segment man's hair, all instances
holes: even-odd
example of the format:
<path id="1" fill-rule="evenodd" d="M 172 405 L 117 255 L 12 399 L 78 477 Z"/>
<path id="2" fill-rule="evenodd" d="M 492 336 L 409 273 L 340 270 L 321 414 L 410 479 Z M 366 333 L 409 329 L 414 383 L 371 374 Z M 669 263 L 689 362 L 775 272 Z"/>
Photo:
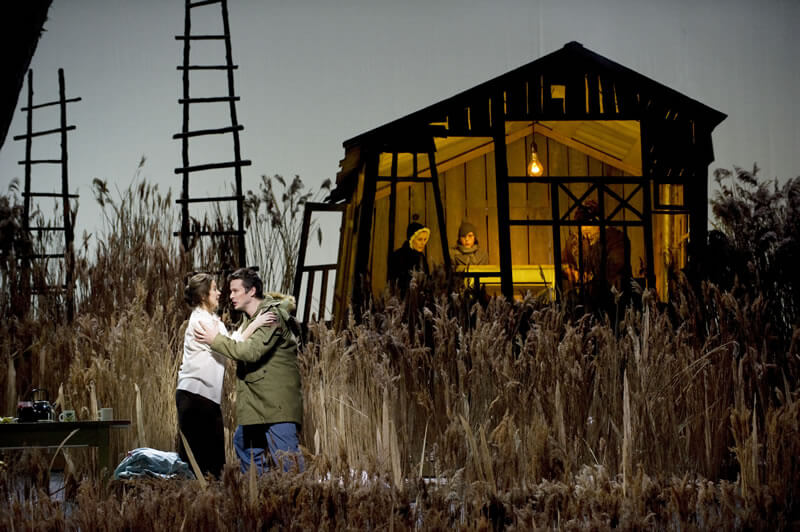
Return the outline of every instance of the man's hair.
<path id="1" fill-rule="evenodd" d="M 237 279 L 242 281 L 243 286 L 246 292 L 255 287 L 256 290 L 254 298 L 263 299 L 263 282 L 255 271 L 249 268 L 239 268 L 229 275 L 228 280 L 229 284 L 232 281 Z"/>
<path id="2" fill-rule="evenodd" d="M 210 293 L 211 283 L 215 280 L 213 276 L 207 273 L 198 273 L 190 277 L 184 289 L 184 300 L 192 308 L 196 307 L 205 301 L 208 297 Z"/>

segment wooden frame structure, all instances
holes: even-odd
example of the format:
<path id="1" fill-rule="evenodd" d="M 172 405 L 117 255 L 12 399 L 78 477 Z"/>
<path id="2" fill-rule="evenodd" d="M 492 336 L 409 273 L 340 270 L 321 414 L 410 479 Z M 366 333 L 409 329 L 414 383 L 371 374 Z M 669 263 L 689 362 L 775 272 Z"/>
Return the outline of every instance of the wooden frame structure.
<path id="1" fill-rule="evenodd" d="M 175 174 L 182 175 L 182 193 L 176 203 L 181 205 L 181 230 L 173 234 L 180 237 L 184 251 L 189 251 L 191 247 L 190 236 L 236 237 L 239 267 L 246 264 L 244 217 L 244 200 L 241 167 L 251 165 L 251 160 L 242 160 L 239 134 L 245 127 L 237 121 L 236 103 L 241 98 L 235 95 L 233 71 L 239 68 L 233 63 L 231 37 L 227 5 L 227 0 L 185 0 L 184 35 L 175 36 L 176 40 L 183 41 L 183 63 L 176 68 L 182 72 L 182 97 L 177 101 L 182 107 L 182 132 L 173 135 L 173 139 L 180 139 L 182 144 L 182 166 L 174 170 Z M 189 210 L 189 203 L 217 203 L 236 202 L 237 225 L 235 229 L 214 229 L 191 226 Z M 233 160 L 224 162 L 190 165 L 189 140 L 197 137 L 230 133 L 233 145 Z M 200 197 L 189 197 L 190 173 L 228 168 L 234 169 L 234 194 L 226 196 Z M 191 104 L 229 103 L 230 125 L 217 128 L 191 130 L 189 125 Z M 203 97 L 192 97 L 190 89 L 190 71 L 222 71 L 226 72 L 227 94 L 221 96 Z M 215 4 L 219 4 L 223 30 L 222 34 L 192 34 L 192 12 L 197 8 Z M 215 65 L 190 64 L 191 41 L 222 41 L 225 53 L 225 64 Z"/>
<path id="2" fill-rule="evenodd" d="M 681 268 L 692 256 L 687 242 L 705 243 L 707 230 L 708 166 L 713 159 L 711 133 L 725 115 L 572 42 L 555 52 L 445 100 L 344 142 L 345 153 L 329 203 L 345 205 L 333 311 L 337 324 L 346 316 L 346 303 L 362 301 L 359 278 L 365 277 L 374 295 L 380 293 L 385 285 L 387 255 L 405 239 L 405 226 L 416 213 L 432 232 L 426 253 L 430 264 L 449 267 L 449 246 L 462 219 L 474 221 L 490 257 L 488 267 L 472 267 L 466 275 L 478 278 L 510 299 L 532 289 L 550 288 L 556 298 L 564 281 L 561 253 L 571 231 L 587 225 L 618 229 L 630 239 L 632 276 L 666 296 L 669 270 Z M 591 199 L 600 210 L 599 221 L 577 222 L 574 213 Z M 526 169 L 534 142 L 547 172 L 538 178 L 528 174 Z M 605 260 L 605 236 L 600 236 Z"/>
<path id="3" fill-rule="evenodd" d="M 80 97 L 66 99 L 64 70 L 58 69 L 59 96 L 57 100 L 33 105 L 33 71 L 29 69 L 27 77 L 27 105 L 20 109 L 27 113 L 25 134 L 14 136 L 13 140 L 25 140 L 25 159 L 17 163 L 24 166 L 25 175 L 23 195 L 24 199 L 23 222 L 23 230 L 30 231 L 63 233 L 63 250 L 59 253 L 40 253 L 24 258 L 34 260 L 60 259 L 63 263 L 65 276 L 64 285 L 44 287 L 46 289 L 65 293 L 66 318 L 71 322 L 74 315 L 74 233 L 71 199 L 78 198 L 78 194 L 69 194 L 68 153 L 68 132 L 76 129 L 76 125 L 67 125 L 67 104 L 81 101 Z M 61 225 L 30 226 L 32 198 L 45 198 L 61 198 L 63 213 Z M 32 191 L 33 165 L 59 165 L 61 172 L 61 192 Z M 60 157 L 53 159 L 32 159 L 33 138 L 54 134 L 60 135 Z M 47 130 L 33 131 L 33 110 L 53 106 L 59 106 L 59 127 Z"/>

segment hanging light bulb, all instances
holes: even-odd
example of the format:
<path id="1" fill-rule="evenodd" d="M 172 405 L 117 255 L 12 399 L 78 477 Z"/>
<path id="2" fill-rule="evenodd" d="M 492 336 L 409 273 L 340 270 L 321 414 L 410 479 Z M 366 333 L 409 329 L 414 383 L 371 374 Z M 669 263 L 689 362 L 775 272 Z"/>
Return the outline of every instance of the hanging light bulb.
<path id="1" fill-rule="evenodd" d="M 528 169 L 530 175 L 536 177 L 540 177 L 543 173 L 543 166 L 537 155 L 537 146 L 535 142 L 532 143 L 531 156 L 530 163 Z"/>

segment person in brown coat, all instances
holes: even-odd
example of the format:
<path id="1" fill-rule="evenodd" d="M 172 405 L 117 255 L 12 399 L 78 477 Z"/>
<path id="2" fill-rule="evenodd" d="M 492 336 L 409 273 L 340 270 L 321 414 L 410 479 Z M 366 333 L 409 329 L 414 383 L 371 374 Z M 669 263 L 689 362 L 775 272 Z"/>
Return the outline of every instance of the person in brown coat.
<path id="1" fill-rule="evenodd" d="M 603 247 L 601 243 L 600 215 L 598 205 L 594 200 L 589 200 L 577 209 L 574 220 L 588 223 L 580 226 L 579 233 L 570 233 L 562 253 L 562 265 L 567 281 L 567 293 L 574 293 L 576 288 L 581 288 L 587 308 L 613 310 L 614 302 L 611 286 L 624 295 L 628 292 L 631 277 L 630 256 L 630 241 L 622 231 L 613 227 L 605 227 L 605 263 L 603 259 Z"/>

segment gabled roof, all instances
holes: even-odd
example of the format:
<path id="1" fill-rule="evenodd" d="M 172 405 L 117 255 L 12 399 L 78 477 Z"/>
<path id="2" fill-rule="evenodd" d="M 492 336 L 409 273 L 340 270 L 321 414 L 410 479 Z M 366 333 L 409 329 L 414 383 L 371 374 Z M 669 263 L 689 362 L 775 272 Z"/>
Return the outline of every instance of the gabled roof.
<path id="1" fill-rule="evenodd" d="M 566 109 L 561 116 L 554 115 L 544 104 L 538 109 L 527 109 L 526 120 L 565 120 L 588 119 L 603 120 L 636 119 L 665 110 L 693 119 L 710 133 L 727 115 L 585 48 L 579 42 L 570 42 L 560 49 L 539 59 L 403 117 L 344 141 L 345 158 L 341 160 L 337 183 L 341 183 L 359 167 L 364 148 L 376 150 L 388 149 L 399 151 L 423 150 L 433 136 L 447 136 L 452 133 L 453 123 L 447 127 L 440 124 L 453 116 L 453 110 L 480 105 L 482 109 L 487 98 L 513 90 L 519 91 L 522 80 L 534 82 L 538 92 L 540 79 L 547 85 L 554 83 L 566 83 L 583 90 L 584 76 L 588 91 L 597 91 L 589 85 L 589 73 L 613 86 L 613 103 L 616 113 L 598 114 L 597 109 L 590 109 L 589 97 L 584 107 L 582 98 L 572 98 L 573 111 Z"/>
<path id="2" fill-rule="evenodd" d="M 0 26 L 0 36 L 1 48 L 4 52 L 4 58 L 2 62 L 3 80 L 0 84 L 0 149 L 4 143 L 18 100 L 18 96 L 42 31 L 52 0 L 35 0 L 15 1 L 4 2 L 3 9 L 4 13 L 3 22 Z"/>

